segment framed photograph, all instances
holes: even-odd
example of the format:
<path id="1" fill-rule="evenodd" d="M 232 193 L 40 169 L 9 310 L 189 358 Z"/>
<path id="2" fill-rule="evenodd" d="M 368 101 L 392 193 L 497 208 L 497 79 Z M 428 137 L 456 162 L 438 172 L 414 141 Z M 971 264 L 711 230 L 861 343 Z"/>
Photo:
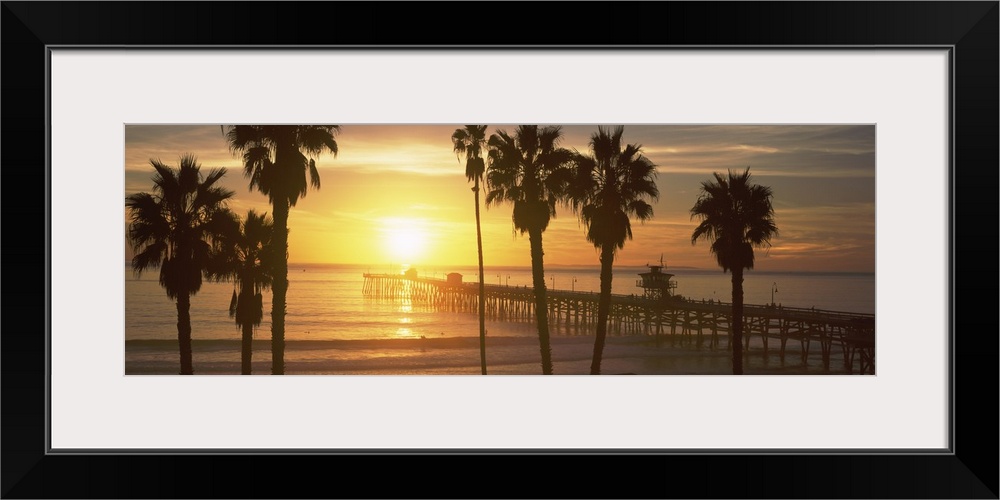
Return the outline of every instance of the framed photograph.
<path id="1" fill-rule="evenodd" d="M 876 124 L 647 124 L 628 121 L 628 125 L 464 125 L 460 124 L 200 125 L 129 123 L 124 126 L 126 234 L 124 305 L 125 375 L 508 375 L 874 375 L 876 371 Z M 274 186 L 264 180 L 279 162 L 244 163 L 242 152 L 274 148 L 273 158 L 282 157 L 278 137 L 295 136 L 316 170 L 300 161 L 294 206 L 280 213 Z M 731 200 L 754 195 L 758 206 L 744 210 L 740 224 L 762 226 L 762 235 L 746 239 L 755 260 L 732 264 L 737 256 L 711 251 Z M 200 172 L 218 200 L 178 213 L 179 198 L 166 196 L 174 172 Z M 731 64 L 721 55 L 645 56 L 647 67 Z M 371 54 L 352 73 L 368 73 L 420 60 L 422 54 Z M 536 175 L 549 180 L 550 189 L 535 191 L 547 218 L 525 218 L 517 210 Z M 175 261 L 183 229 L 213 249 L 201 258 Z M 205 269 L 203 279 L 173 283 L 162 280 L 176 262 Z M 594 54 L 515 56 L 559 74 L 559 63 Z M 357 58 L 321 57 L 321 65 L 348 67 Z M 287 248 L 287 264 L 267 256 L 278 246 Z M 142 55 L 145 65 L 162 67 L 157 54 Z M 690 241 L 699 228 L 705 235 L 701 246 Z M 742 277 L 720 271 L 719 260 Z M 540 256 L 530 252 L 535 241 L 542 243 Z M 465 58 L 511 57 L 476 53 Z M 720 169 L 720 165 L 746 165 L 754 168 Z M 77 94 L 98 92 L 76 85 Z M 482 242 L 483 268 L 476 264 Z M 926 287 L 946 290 L 944 281 Z M 181 154 L 180 163 L 163 159 Z"/>
<path id="2" fill-rule="evenodd" d="M 571 45 L 470 43 L 438 39 L 458 21 L 446 6 L 360 4 L 107 4 L 4 2 L 5 70 L 5 101 L 33 104 L 5 107 L 4 165 L 46 193 L 8 206 L 8 214 L 31 214 L 32 220 L 12 222 L 13 251 L 32 239 L 41 248 L 16 254 L 45 272 L 41 286 L 8 301 L 8 309 L 46 318 L 4 335 L 4 454 L 3 496 L 15 498 L 41 496 L 300 497 L 325 482 L 286 479 L 305 464 L 400 470 L 389 487 L 347 481 L 333 496 L 442 495 L 428 480 L 440 466 L 461 477 L 487 455 L 504 469 L 556 455 L 585 467 L 582 456 L 619 478 L 627 471 L 684 476 L 681 497 L 856 497 L 911 496 L 997 498 L 997 467 L 975 457 L 996 456 L 996 430 L 974 422 L 995 420 L 995 361 L 977 353 L 996 352 L 995 319 L 985 324 L 963 305 L 996 298 L 996 289 L 975 284 L 993 263 L 997 193 L 997 3 L 661 4 L 653 41 L 622 30 L 622 47 L 584 36 Z M 359 347 L 290 326 L 280 376 L 238 377 L 239 372 L 278 370 L 272 347 L 240 360 L 239 328 L 225 317 L 228 338 L 195 339 L 194 376 L 174 338 L 139 327 L 154 322 L 184 330 L 182 308 L 167 300 L 171 284 L 150 272 L 143 283 L 129 282 L 142 247 L 126 228 L 160 158 L 168 165 L 196 162 L 243 171 L 254 131 L 227 125 L 252 124 L 331 124 L 341 150 L 333 164 L 317 163 L 323 193 L 348 205 L 316 204 L 318 183 L 306 187 L 289 234 L 289 283 L 351 275 L 372 299 L 405 281 L 407 299 L 439 292 L 454 304 L 478 270 L 489 285 L 495 316 L 530 305 L 530 273 L 516 274 L 529 266 L 527 233 L 485 247 L 514 259 L 506 269 L 447 268 L 447 249 L 429 244 L 428 228 L 458 224 L 447 217 L 414 213 L 450 210 L 451 190 L 473 199 L 451 136 L 469 123 L 489 123 L 498 143 L 521 124 L 558 125 L 582 170 L 591 134 L 624 125 L 624 142 L 637 142 L 679 185 L 658 193 L 679 206 L 696 200 L 698 174 L 760 166 L 763 178 L 783 187 L 782 213 L 793 240 L 756 261 L 774 272 L 795 271 L 795 251 L 826 256 L 830 268 L 869 272 L 872 283 L 842 292 L 819 277 L 760 284 L 748 277 L 746 376 L 726 376 L 728 355 L 700 357 L 695 367 L 665 368 L 662 358 L 638 366 L 626 355 L 604 359 L 609 372 L 641 375 L 589 377 L 590 348 L 574 340 L 566 307 L 556 366 L 565 376 L 543 377 L 517 356 L 536 350 L 533 336 L 490 323 L 509 361 L 509 376 L 478 377 L 479 363 L 457 364 L 451 356 L 479 360 L 473 321 L 441 326 L 438 339 L 422 324 L 398 324 L 392 360 L 381 337 Z M 715 255 L 686 228 L 683 251 L 668 237 L 629 240 L 615 276 L 641 288 L 637 298 L 615 288 L 617 307 L 671 299 L 672 309 L 704 314 L 730 309 L 727 292 L 696 289 L 700 275 L 670 267 L 715 265 Z M 826 317 L 850 311 L 874 324 L 870 350 L 843 350 L 844 373 L 829 369 L 827 347 L 791 351 L 804 362 L 791 369 L 760 351 L 770 332 L 753 318 Z M 666 496 L 661 480 L 598 482 L 529 492 L 516 482 L 490 481 L 487 496 Z M 574 252 L 598 259 L 573 212 L 559 211 L 545 250 L 547 262 L 582 266 Z M 546 287 L 567 304 L 588 303 L 600 287 L 569 267 L 546 274 Z M 293 19 L 310 26 L 313 7 L 350 26 L 329 37 L 302 38 L 302 24 L 247 34 L 247 22 Z M 494 178 L 481 194 L 494 197 L 484 234 L 518 230 Z M 780 301 L 794 292 L 804 296 L 818 289 L 873 310 Z M 268 210 L 268 193 L 252 193 L 238 174 L 234 208 Z M 693 323 L 661 318 L 668 342 L 694 342 Z M 207 285 L 202 295 L 227 306 L 239 289 L 231 281 Z M 719 483 L 712 474 L 741 467 L 761 476 Z M 435 193 L 434 203 L 395 205 L 409 190 Z M 185 477 L 210 468 L 215 489 L 201 491 Z M 338 374 L 318 368 L 331 359 L 354 360 L 354 371 Z M 383 313 L 375 302 L 360 304 L 349 325 Z M 446 165 L 425 147 L 427 135 L 441 136 Z M 434 368 L 407 364 L 414 349 L 436 359 Z M 249 484 L 247 467 L 266 467 L 276 474 Z M 391 150 L 403 153 L 358 160 L 347 153 Z M 292 265 L 304 262 L 351 263 L 351 269 Z M 421 269 L 413 264 L 421 251 L 441 254 Z M 317 302 L 312 318 L 330 329 L 324 306 Z M 482 12 L 498 26 L 514 14 Z M 696 339 L 715 342 L 699 318 Z M 695 32 L 691 19 L 721 19 Z M 562 243 L 571 231 L 578 235 L 578 251 Z M 683 276 L 694 292 L 669 287 Z M 654 272 L 670 271 L 661 291 Z M 433 18 L 419 29 L 404 20 Z M 677 174 L 678 165 L 707 165 Z M 641 26 L 653 16 L 635 12 Z"/>

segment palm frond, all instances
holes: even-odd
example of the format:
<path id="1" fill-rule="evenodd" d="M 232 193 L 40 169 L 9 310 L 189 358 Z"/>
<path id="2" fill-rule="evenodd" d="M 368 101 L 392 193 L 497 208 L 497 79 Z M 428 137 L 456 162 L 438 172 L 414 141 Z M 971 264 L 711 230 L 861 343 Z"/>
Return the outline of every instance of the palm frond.
<path id="1" fill-rule="evenodd" d="M 624 126 L 607 127 L 599 126 L 598 131 L 591 136 L 589 155 L 575 154 L 571 161 L 575 165 L 576 173 L 567 191 L 570 198 L 570 204 L 579 215 L 587 231 L 587 239 L 598 248 L 622 249 L 625 241 L 633 237 L 630 220 L 631 215 L 642 221 L 652 218 L 652 202 L 658 200 L 659 192 L 655 182 L 656 172 L 654 164 L 641 154 L 641 146 L 633 144 L 622 145 Z"/>
<path id="2" fill-rule="evenodd" d="M 300 149 L 306 152 L 310 155 L 318 155 L 325 151 L 329 151 L 335 157 L 339 154 L 339 149 L 335 137 L 340 133 L 341 129 L 339 125 L 305 125 L 296 127 L 297 137 L 297 142 L 301 145 Z"/>
<path id="3" fill-rule="evenodd" d="M 267 195 L 271 204 L 287 202 L 293 207 L 299 198 L 305 196 L 310 185 L 316 189 L 320 188 L 320 175 L 314 157 L 324 152 L 330 152 L 336 157 L 340 151 L 335 138 L 341 131 L 340 125 L 239 125 L 226 128 L 226 138 L 231 151 L 242 155 L 244 174 L 249 180 L 250 188 Z"/>
<path id="4" fill-rule="evenodd" d="M 530 229 L 544 230 L 555 215 L 557 202 L 567 202 L 567 193 L 575 175 L 571 165 L 574 155 L 572 151 L 558 147 L 561 130 L 558 126 L 540 127 L 534 125 L 519 125 L 511 136 L 504 130 L 499 130 L 487 140 L 487 208 L 503 202 L 513 204 L 512 220 L 516 229 L 524 232 Z"/>
<path id="5" fill-rule="evenodd" d="M 234 193 L 214 185 L 224 176 L 224 169 L 212 170 L 206 178 L 202 178 L 200 166 L 192 154 L 181 155 L 179 166 L 176 170 L 156 159 L 149 160 L 154 171 L 152 192 L 137 193 L 126 197 L 129 224 L 126 233 L 126 238 L 134 252 L 131 266 L 137 274 L 154 267 L 160 267 L 160 282 L 169 297 L 175 298 L 182 294 L 193 295 L 200 289 L 202 273 L 215 272 L 212 248 L 225 237 L 221 220 L 227 212 L 226 202 Z"/>
<path id="6" fill-rule="evenodd" d="M 316 166 L 315 160 L 310 158 L 309 161 L 309 174 L 311 186 L 315 189 L 319 189 L 321 184 L 320 183 L 320 178 L 318 170 Z"/>
<path id="7" fill-rule="evenodd" d="M 702 181 L 701 194 L 691 210 L 691 219 L 700 218 L 700 223 L 692 234 L 692 244 L 701 239 L 712 241 L 710 249 L 725 272 L 731 269 L 752 269 L 755 263 L 754 248 L 764 248 L 770 246 L 770 240 L 778 234 L 771 201 L 773 194 L 770 188 L 752 183 L 749 167 L 740 174 L 729 171 L 727 177 L 717 172 L 712 174 L 716 181 Z"/>

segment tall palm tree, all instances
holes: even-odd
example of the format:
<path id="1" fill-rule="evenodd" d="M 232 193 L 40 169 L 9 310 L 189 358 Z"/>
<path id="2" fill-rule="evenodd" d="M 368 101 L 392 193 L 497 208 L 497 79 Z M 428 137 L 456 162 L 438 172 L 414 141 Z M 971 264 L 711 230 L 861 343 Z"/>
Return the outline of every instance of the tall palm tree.
<path id="1" fill-rule="evenodd" d="M 590 138 L 590 156 L 578 154 L 576 158 L 576 177 L 571 189 L 571 198 L 574 209 L 578 211 L 587 232 L 586 237 L 600 252 L 601 272 L 600 276 L 601 288 L 598 307 L 598 317 L 591 369 L 591 374 L 600 374 L 603 349 L 605 344 L 612 289 L 612 268 L 616 250 L 623 248 L 626 240 L 632 238 L 630 216 L 644 222 L 653 216 L 653 207 L 645 200 L 656 201 L 659 195 L 655 180 L 656 174 L 655 165 L 641 153 L 641 146 L 636 144 L 622 145 L 623 125 L 610 130 L 600 127 Z"/>
<path id="2" fill-rule="evenodd" d="M 270 245 L 273 233 L 273 222 L 270 216 L 249 209 L 245 219 L 241 220 L 234 216 L 229 224 L 224 237 L 218 240 L 214 259 L 208 270 L 208 277 L 217 280 L 233 280 L 235 286 L 228 313 L 242 329 L 241 358 L 241 374 L 249 376 L 252 372 L 252 345 L 254 329 L 261 324 L 263 316 L 262 291 L 270 287 L 272 282 L 273 253 Z"/>
<path id="3" fill-rule="evenodd" d="M 226 207 L 227 200 L 235 193 L 215 185 L 226 174 L 224 169 L 213 169 L 204 177 L 193 155 L 183 155 L 177 171 L 155 159 L 149 161 L 154 169 L 152 193 L 140 192 L 126 197 L 129 220 L 126 238 L 135 253 L 130 265 L 137 276 L 149 268 L 159 268 L 159 281 L 170 299 L 176 300 L 181 375 L 193 375 L 190 311 L 190 297 L 200 291 L 202 276 L 210 262 L 212 244 L 223 233 L 230 214 Z"/>
<path id="4" fill-rule="evenodd" d="M 465 128 L 456 129 L 452 136 L 452 141 L 456 155 L 466 154 L 466 176 L 468 180 L 474 182 L 473 193 L 474 191 L 478 253 L 479 275 L 479 314 L 481 371 L 483 375 L 487 375 L 485 336 L 485 281 L 480 216 L 479 187 L 485 172 L 485 159 L 481 156 L 486 143 L 485 133 L 487 125 L 466 125 Z"/>
<path id="5" fill-rule="evenodd" d="M 503 203 L 511 203 L 513 207 L 512 218 L 514 227 L 522 234 L 528 233 L 530 242 L 535 310 L 540 346 L 543 374 L 552 374 L 551 352 L 547 316 L 547 302 L 544 276 L 542 234 L 555 214 L 556 202 L 565 201 L 566 192 L 574 173 L 570 165 L 574 155 L 571 151 L 557 146 L 562 133 L 559 126 L 520 125 L 512 135 L 501 129 L 488 140 L 488 154 L 489 166 L 486 176 L 489 191 L 486 198 L 487 207 Z"/>
<path id="6" fill-rule="evenodd" d="M 289 209 L 294 206 L 299 198 L 305 196 L 309 185 L 305 179 L 308 170 L 310 184 L 316 189 L 320 189 L 320 179 L 314 158 L 326 150 L 337 156 L 338 146 L 334 138 L 340 131 L 339 125 L 234 125 L 224 129 L 231 152 L 242 154 L 245 176 L 250 180 L 250 190 L 255 189 L 268 196 L 271 204 L 274 223 L 273 244 L 277 257 L 274 262 L 272 290 L 272 374 L 284 374 L 284 343 L 286 303 L 288 285 L 287 270 L 288 258 L 287 247 Z"/>
<path id="7" fill-rule="evenodd" d="M 743 274 L 745 269 L 752 269 L 754 265 L 754 248 L 769 248 L 771 238 L 777 236 L 778 231 L 775 223 L 772 202 L 773 193 L 770 187 L 751 184 L 749 166 L 741 175 L 729 171 L 728 178 L 714 172 L 715 181 L 704 181 L 701 185 L 701 194 L 691 210 L 691 218 L 699 217 L 701 221 L 692 234 L 692 245 L 700 238 L 711 241 L 711 250 L 724 272 L 732 271 L 732 312 L 731 317 L 733 374 L 743 374 L 742 353 L 743 306 Z"/>

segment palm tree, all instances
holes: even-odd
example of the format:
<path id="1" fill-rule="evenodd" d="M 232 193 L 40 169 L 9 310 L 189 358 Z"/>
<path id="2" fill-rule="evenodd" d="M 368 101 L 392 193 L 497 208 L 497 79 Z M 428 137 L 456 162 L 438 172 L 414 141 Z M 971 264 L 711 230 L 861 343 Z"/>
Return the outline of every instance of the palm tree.
<path id="1" fill-rule="evenodd" d="M 148 268 L 159 268 L 159 284 L 164 287 L 169 298 L 176 300 L 178 319 L 177 323 L 181 371 L 182 376 L 193 374 L 190 311 L 190 297 L 200 290 L 203 274 L 210 262 L 212 244 L 224 232 L 227 219 L 231 216 L 225 204 L 235 193 L 215 185 L 226 174 L 224 169 L 212 169 L 207 176 L 201 176 L 200 167 L 193 155 L 183 155 L 177 171 L 157 160 L 149 160 L 154 170 L 152 193 L 140 192 L 126 197 L 129 220 L 126 238 L 134 252 L 131 266 L 137 277 Z"/>
<path id="2" fill-rule="evenodd" d="M 320 179 L 314 157 L 327 150 L 337 156 L 338 146 L 334 138 L 341 129 L 336 125 L 233 125 L 224 130 L 231 152 L 242 154 L 245 176 L 249 178 L 251 190 L 255 189 L 268 196 L 271 204 L 274 223 L 273 244 L 277 257 L 274 262 L 272 290 L 272 374 L 284 374 L 284 344 L 286 301 L 288 284 L 287 271 L 288 257 L 287 248 L 289 210 L 299 198 L 305 196 L 309 185 L 305 179 L 308 170 L 310 184 L 316 189 L 320 189 Z"/>
<path id="3" fill-rule="evenodd" d="M 569 182 L 573 175 L 570 165 L 573 158 L 573 152 L 557 146 L 561 133 L 561 127 L 555 126 L 520 125 L 516 128 L 513 137 L 501 129 L 488 140 L 488 152 L 489 167 L 486 177 L 489 190 L 486 199 L 486 207 L 508 202 L 513 205 L 512 218 L 514 227 L 522 234 L 528 233 L 530 242 L 535 311 L 540 344 L 543 374 L 552 374 L 551 351 L 547 318 L 547 304 L 543 260 L 542 234 L 555 214 L 556 201 L 564 201 Z"/>
<path id="4" fill-rule="evenodd" d="M 770 247 L 770 239 L 778 234 L 774 219 L 774 213 L 771 201 L 773 195 L 770 187 L 750 183 L 749 166 L 741 175 L 729 171 L 728 178 L 714 172 L 715 181 L 704 181 L 701 185 L 701 194 L 691 210 L 691 218 L 699 217 L 701 221 L 692 234 L 692 245 L 700 238 L 711 241 L 711 250 L 724 272 L 732 271 L 732 313 L 731 317 L 733 374 L 743 374 L 742 357 L 743 302 L 743 269 L 752 269 L 754 264 L 754 248 Z"/>
<path id="5" fill-rule="evenodd" d="M 466 125 L 465 128 L 456 129 L 452 136 L 455 155 L 466 154 L 466 176 L 468 180 L 474 182 L 473 193 L 474 191 L 478 253 L 479 275 L 479 314 L 481 371 L 483 375 L 487 375 L 485 336 L 485 283 L 479 200 L 479 187 L 485 173 L 485 162 L 482 154 L 486 141 L 485 134 L 487 125 Z"/>
<path id="6" fill-rule="evenodd" d="M 612 268 L 616 250 L 622 249 L 626 240 L 632 238 L 630 216 L 644 222 L 653 216 L 653 207 L 645 200 L 656 201 L 659 195 L 655 181 L 656 173 L 654 164 L 641 153 L 641 145 L 632 144 L 622 147 L 623 126 L 618 126 L 612 131 L 600 126 L 590 141 L 591 156 L 576 155 L 576 176 L 571 191 L 572 204 L 578 212 L 587 232 L 586 237 L 600 251 L 601 273 L 601 289 L 598 307 L 598 318 L 591 370 L 591 374 L 600 374 L 602 355 L 605 343 L 612 288 Z"/>
<path id="7" fill-rule="evenodd" d="M 245 219 L 241 221 L 234 216 L 231 220 L 224 237 L 219 239 L 216 249 L 216 257 L 208 271 L 209 278 L 220 280 L 234 280 L 234 289 L 228 313 L 242 329 L 241 362 L 241 374 L 249 376 L 252 372 L 252 345 L 254 329 L 261 324 L 263 316 L 262 291 L 270 287 L 272 282 L 271 270 L 274 260 L 270 245 L 273 232 L 273 220 L 266 214 L 259 214 L 253 210 L 249 210 Z"/>

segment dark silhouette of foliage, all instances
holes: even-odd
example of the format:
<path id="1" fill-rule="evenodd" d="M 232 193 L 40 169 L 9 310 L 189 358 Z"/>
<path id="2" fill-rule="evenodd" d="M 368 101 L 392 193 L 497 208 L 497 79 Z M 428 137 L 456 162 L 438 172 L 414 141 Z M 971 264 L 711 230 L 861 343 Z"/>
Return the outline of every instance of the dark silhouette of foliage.
<path id="1" fill-rule="evenodd" d="M 250 190 L 255 189 L 268 196 L 273 209 L 274 230 L 272 244 L 277 255 L 272 272 L 272 374 L 284 374 L 284 340 L 287 287 L 287 257 L 288 217 L 290 208 L 294 206 L 299 198 L 306 195 L 309 183 L 316 189 L 320 189 L 320 179 L 314 158 L 326 150 L 337 156 L 339 147 L 334 137 L 341 131 L 338 125 L 234 125 L 222 128 L 232 152 L 241 154 L 244 166 L 244 174 L 249 180 Z"/>
<path id="2" fill-rule="evenodd" d="M 200 166 L 193 155 L 183 155 L 177 171 L 155 159 L 149 161 L 155 170 L 152 193 L 142 192 L 125 197 L 129 220 L 126 238 L 134 252 L 131 267 L 137 276 L 149 268 L 159 268 L 159 282 L 170 298 L 176 300 L 178 319 L 177 323 L 181 372 L 182 376 L 193 374 L 190 311 L 190 297 L 200 290 L 203 274 L 211 264 L 213 243 L 223 234 L 232 216 L 226 207 L 226 202 L 234 193 L 216 185 L 226 172 L 222 169 L 212 169 L 207 176 L 202 176 Z"/>
<path id="3" fill-rule="evenodd" d="M 603 349 L 605 344 L 612 289 L 612 268 L 617 249 L 622 249 L 627 238 L 632 240 L 631 217 L 644 221 L 652 217 L 653 207 L 645 200 L 656 201 L 659 195 L 655 180 L 656 174 L 655 165 L 641 153 L 641 146 L 636 144 L 622 145 L 623 125 L 610 130 L 601 127 L 590 138 L 590 156 L 576 155 L 576 176 L 571 188 L 572 203 L 586 229 L 586 237 L 600 252 L 601 274 L 601 288 L 598 306 L 598 316 L 591 370 L 591 374 L 600 374 Z"/>
<path id="4" fill-rule="evenodd" d="M 485 160 L 482 155 L 486 142 L 485 134 L 487 125 L 467 125 L 463 128 L 456 129 L 452 136 L 452 141 L 456 155 L 466 154 L 466 176 L 468 180 L 474 182 L 473 193 L 474 191 L 478 254 L 479 276 L 479 316 L 481 371 L 482 375 L 487 375 L 485 335 L 485 283 L 483 250 L 481 228 L 479 195 L 480 187 L 485 171 Z"/>
<path id="5" fill-rule="evenodd" d="M 208 276 L 218 281 L 234 280 L 234 289 L 228 314 L 242 330 L 241 353 L 241 374 L 249 376 L 252 372 L 252 344 L 255 328 L 261 324 L 263 317 L 262 291 L 271 287 L 273 279 L 271 275 L 275 257 L 271 243 L 273 232 L 273 220 L 266 214 L 259 214 L 251 209 L 242 221 L 234 216 L 227 225 L 224 236 L 217 240 L 215 256 L 208 270 Z"/>
<path id="6" fill-rule="evenodd" d="M 562 128 L 555 126 L 520 125 L 512 135 L 501 129 L 491 136 L 488 142 L 488 170 L 486 176 L 488 188 L 486 207 L 510 202 L 513 206 L 512 219 L 514 228 L 522 234 L 528 233 L 531 251 L 532 273 L 536 320 L 539 337 L 543 374 L 553 374 L 547 315 L 547 303 L 544 276 L 542 235 L 555 213 L 556 202 L 564 201 L 573 172 L 571 165 L 574 155 L 570 150 L 558 147 Z"/>
<path id="7" fill-rule="evenodd" d="M 733 374 L 743 374 L 742 353 L 743 305 L 743 272 L 754 267 L 754 248 L 770 247 L 770 240 L 778 234 L 772 204 L 773 193 L 770 187 L 752 184 L 749 167 L 741 174 L 734 174 L 731 170 L 726 177 L 714 172 L 715 181 L 704 181 L 701 185 L 701 194 L 691 210 L 691 219 L 698 217 L 701 221 L 692 234 L 692 245 L 700 238 L 711 242 L 710 250 L 725 273 L 730 270 L 732 274 L 732 314 L 731 318 Z"/>

